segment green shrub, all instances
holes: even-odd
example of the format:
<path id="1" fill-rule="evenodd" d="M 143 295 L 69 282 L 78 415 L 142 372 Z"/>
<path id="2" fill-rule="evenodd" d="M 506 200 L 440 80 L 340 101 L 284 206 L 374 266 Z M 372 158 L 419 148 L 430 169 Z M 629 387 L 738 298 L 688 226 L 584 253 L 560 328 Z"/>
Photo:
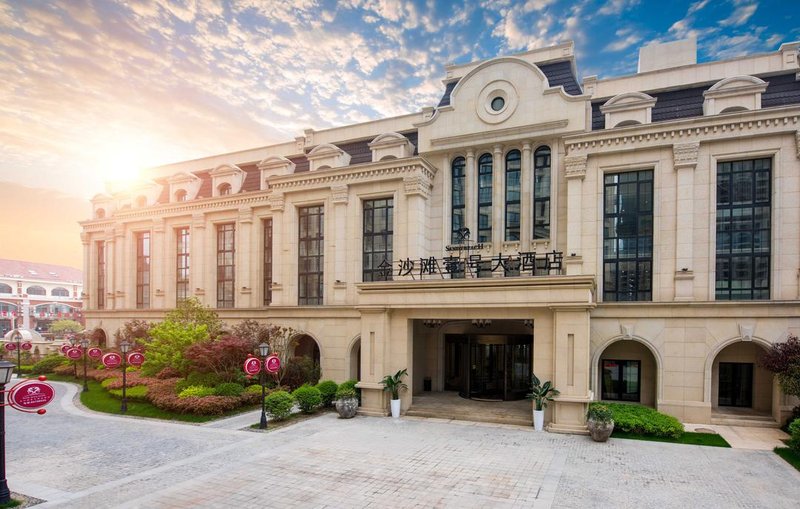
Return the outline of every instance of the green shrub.
<path id="1" fill-rule="evenodd" d="M 245 390 L 245 392 L 250 393 L 261 394 L 262 390 L 261 385 L 249 385 Z M 269 389 L 267 389 L 268 394 L 269 393 Z"/>
<path id="2" fill-rule="evenodd" d="M 216 375 L 212 373 L 206 373 L 192 372 L 186 376 L 186 378 L 177 382 L 176 387 L 177 394 L 181 392 L 185 389 L 191 386 L 197 386 L 214 387 L 222 383 L 222 380 Z"/>
<path id="3" fill-rule="evenodd" d="M 361 390 L 355 387 L 359 380 L 352 379 L 346 381 L 339 385 L 339 390 L 352 390 L 355 394 L 360 403 L 361 397 Z M 338 395 L 337 398 L 338 400 Z"/>
<path id="4" fill-rule="evenodd" d="M 117 378 L 113 377 L 112 378 L 108 378 L 102 381 L 101 385 L 104 389 L 108 389 L 110 385 L 117 381 Z"/>
<path id="5" fill-rule="evenodd" d="M 41 360 L 33 365 L 30 373 L 38 375 L 52 373 L 55 368 L 69 361 L 67 358 L 58 354 L 52 354 L 45 357 Z"/>
<path id="6" fill-rule="evenodd" d="M 290 415 L 294 405 L 294 398 L 288 392 L 280 390 L 269 394 L 265 399 L 265 408 L 272 418 L 276 420 L 281 420 L 285 419 Z"/>
<path id="7" fill-rule="evenodd" d="M 315 387 L 320 391 L 322 399 L 322 406 L 327 407 L 331 406 L 331 405 L 334 400 L 336 392 L 338 389 L 338 384 L 331 380 L 325 380 L 319 382 Z"/>
<path id="8" fill-rule="evenodd" d="M 148 388 L 149 387 L 141 385 L 139 386 L 128 387 L 126 390 L 126 397 L 128 400 L 135 401 L 147 402 Z M 120 399 L 122 398 L 122 389 L 112 389 L 107 392 L 113 396 Z"/>
<path id="9" fill-rule="evenodd" d="M 788 428 L 790 436 L 788 443 L 789 447 L 793 449 L 798 452 L 800 452 L 800 417 L 791 422 Z"/>
<path id="10" fill-rule="evenodd" d="M 357 396 L 355 389 L 349 386 L 345 386 L 342 384 L 337 390 L 335 394 L 335 400 L 338 400 L 352 398 L 356 398 Z"/>
<path id="11" fill-rule="evenodd" d="M 241 384 L 235 383 L 224 383 L 217 385 L 214 389 L 214 394 L 218 396 L 234 396 L 238 397 L 244 392 L 244 388 Z"/>
<path id="12" fill-rule="evenodd" d="M 179 394 L 179 398 L 197 397 L 201 398 L 203 397 L 216 395 L 214 388 L 203 386 L 197 385 L 195 386 L 190 386 L 182 390 Z"/>
<path id="13" fill-rule="evenodd" d="M 607 406 L 613 416 L 616 430 L 643 435 L 649 435 L 663 437 L 680 438 L 684 431 L 683 425 L 674 417 L 660 413 L 651 408 L 633 404 L 605 403 L 601 404 Z M 601 403 L 592 403 L 589 408 L 597 406 Z"/>
<path id="14" fill-rule="evenodd" d="M 600 423 L 607 423 L 613 421 L 613 414 L 611 410 L 606 405 L 602 404 L 594 404 L 589 407 L 587 418 Z"/>
<path id="15" fill-rule="evenodd" d="M 301 410 L 305 413 L 312 413 L 322 402 L 322 396 L 320 391 L 315 387 L 306 384 L 293 391 L 292 395 L 297 402 Z"/>

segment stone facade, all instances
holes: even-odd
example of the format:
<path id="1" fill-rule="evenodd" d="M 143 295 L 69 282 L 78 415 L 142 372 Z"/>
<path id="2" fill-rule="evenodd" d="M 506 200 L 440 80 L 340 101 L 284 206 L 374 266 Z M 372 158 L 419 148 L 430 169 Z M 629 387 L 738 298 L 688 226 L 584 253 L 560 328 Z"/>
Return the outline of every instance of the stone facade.
<path id="1" fill-rule="evenodd" d="M 249 318 L 291 326 L 316 341 L 324 378 L 360 380 L 363 414 L 385 414 L 387 403 L 379 381 L 385 375 L 407 367 L 411 390 L 401 396 L 404 411 L 421 391 L 460 390 L 465 396 L 510 399 L 524 395 L 531 372 L 562 391 L 546 417 L 554 431 L 584 431 L 587 403 L 602 398 L 638 401 L 691 422 L 710 422 L 715 408 L 741 405 L 779 420 L 792 408 L 771 376 L 755 364 L 759 350 L 800 331 L 800 142 L 800 89 L 796 43 L 784 44 L 777 52 L 705 64 L 646 62 L 634 76 L 576 81 L 572 42 L 517 55 L 446 68 L 445 93 L 438 106 L 414 114 L 321 131 L 310 130 L 287 143 L 152 169 L 149 182 L 130 192 L 94 197 L 95 216 L 83 223 L 86 325 L 103 327 L 108 337 L 128 318 L 157 319 L 178 300 L 179 232 L 188 228 L 187 289 L 230 323 Z M 231 278 L 220 280 L 220 226 L 231 224 L 235 233 Z M 148 271 L 142 274 L 144 233 Z M 656 58 L 666 52 L 649 51 L 642 58 Z"/>

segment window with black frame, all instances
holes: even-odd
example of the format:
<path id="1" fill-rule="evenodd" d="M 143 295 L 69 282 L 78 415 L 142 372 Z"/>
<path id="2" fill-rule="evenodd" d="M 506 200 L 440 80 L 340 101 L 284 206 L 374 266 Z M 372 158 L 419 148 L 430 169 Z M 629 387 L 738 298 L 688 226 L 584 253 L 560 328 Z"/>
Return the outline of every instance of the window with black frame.
<path id="1" fill-rule="evenodd" d="M 551 183 L 551 151 L 548 146 L 538 147 L 534 154 L 534 198 L 533 207 L 534 211 L 533 226 L 533 239 L 550 239 L 550 205 Z"/>
<path id="2" fill-rule="evenodd" d="M 235 305 L 235 226 L 233 223 L 217 224 L 217 308 L 233 308 Z"/>
<path id="3" fill-rule="evenodd" d="M 393 198 L 367 200 L 363 201 L 363 247 L 362 252 L 363 282 L 392 280 L 393 232 Z"/>
<path id="4" fill-rule="evenodd" d="M 324 206 L 319 206 L 302 207 L 298 209 L 299 228 L 298 257 L 298 305 L 323 305 L 324 226 Z"/>
<path id="5" fill-rule="evenodd" d="M 771 216 L 771 158 L 722 162 L 717 165 L 716 257 L 716 288 L 715 295 L 717 300 L 766 300 L 770 298 Z"/>
<path id="6" fill-rule="evenodd" d="M 189 276 L 189 266 L 190 260 L 189 256 L 190 242 L 190 231 L 189 227 L 181 227 L 176 230 L 176 302 L 178 303 L 190 297 Z"/>
<path id="7" fill-rule="evenodd" d="M 105 285 L 106 274 L 105 253 L 105 242 L 101 241 L 96 242 L 97 256 L 97 299 L 96 297 L 97 309 L 101 310 L 105 308 L 105 292 L 106 294 Z"/>
<path id="8" fill-rule="evenodd" d="M 140 232 L 136 234 L 136 305 L 137 309 L 149 308 L 150 302 L 150 232 Z"/>
<path id="9" fill-rule="evenodd" d="M 453 160 L 451 167 L 451 243 L 458 244 L 463 242 L 463 236 L 459 234 L 465 226 L 465 159 L 462 157 L 458 157 Z"/>
<path id="10" fill-rule="evenodd" d="M 272 218 L 266 218 L 263 223 L 264 246 L 263 257 L 263 305 L 268 306 L 272 303 L 273 263 L 273 227 Z"/>
<path id="11" fill-rule="evenodd" d="M 653 213 L 653 170 L 643 170 L 630 172 L 607 174 L 604 179 L 604 215 L 603 258 L 604 264 L 603 297 L 604 301 L 652 301 Z"/>
<path id="12" fill-rule="evenodd" d="M 602 388 L 602 400 L 639 402 L 641 389 L 641 369 L 640 361 L 636 360 L 622 360 L 602 359 Z"/>
<path id="13" fill-rule="evenodd" d="M 506 156 L 506 166 L 505 173 L 506 177 L 505 200 L 505 241 L 520 241 L 520 194 L 521 156 L 519 150 L 510 150 Z"/>
<path id="14" fill-rule="evenodd" d="M 478 201 L 478 227 L 477 242 L 481 243 L 486 242 L 491 242 L 492 238 L 492 155 L 487 153 L 482 155 L 479 159 L 478 166 L 478 187 L 477 191 Z"/>

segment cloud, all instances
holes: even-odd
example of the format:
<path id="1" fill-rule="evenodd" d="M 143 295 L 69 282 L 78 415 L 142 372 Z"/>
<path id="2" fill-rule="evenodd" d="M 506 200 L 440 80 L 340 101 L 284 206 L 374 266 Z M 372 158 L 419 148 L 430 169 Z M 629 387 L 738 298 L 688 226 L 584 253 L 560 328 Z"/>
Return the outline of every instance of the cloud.
<path id="1" fill-rule="evenodd" d="M 729 17 L 719 22 L 720 26 L 739 26 L 745 24 L 756 11 L 758 7 L 758 3 L 751 3 L 753 4 L 739 5 Z"/>
<path id="2" fill-rule="evenodd" d="M 626 10 L 630 9 L 638 4 L 640 0 L 608 0 L 604 5 L 597 10 L 597 14 L 602 15 L 616 15 L 621 13 Z"/>
<path id="3" fill-rule="evenodd" d="M 615 34 L 618 39 L 607 45 L 604 49 L 605 51 L 616 52 L 626 49 L 642 41 L 642 36 L 629 28 L 624 28 L 616 31 Z"/>

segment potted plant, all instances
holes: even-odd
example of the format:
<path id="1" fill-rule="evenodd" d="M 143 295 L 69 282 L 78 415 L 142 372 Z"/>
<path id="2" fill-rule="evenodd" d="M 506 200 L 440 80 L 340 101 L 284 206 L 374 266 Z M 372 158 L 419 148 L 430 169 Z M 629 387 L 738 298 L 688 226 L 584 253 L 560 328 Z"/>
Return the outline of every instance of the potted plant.
<path id="1" fill-rule="evenodd" d="M 591 438 L 597 442 L 603 442 L 607 441 L 613 431 L 614 427 L 613 413 L 608 406 L 601 404 L 590 404 L 587 415 L 587 425 Z"/>
<path id="2" fill-rule="evenodd" d="M 383 385 L 385 391 L 390 391 L 392 396 L 391 403 L 391 414 L 393 418 L 398 418 L 400 415 L 400 400 L 399 391 L 407 389 L 407 385 L 402 382 L 402 377 L 407 375 L 407 369 L 403 369 L 392 375 L 386 375 L 381 382 Z"/>
<path id="3" fill-rule="evenodd" d="M 346 419 L 352 418 L 356 415 L 359 404 L 357 395 L 355 389 L 349 386 L 343 384 L 342 387 L 338 388 L 335 394 L 335 407 L 340 417 Z"/>
<path id="4" fill-rule="evenodd" d="M 526 397 L 534 402 L 533 418 L 534 422 L 535 431 L 542 431 L 544 422 L 544 410 L 547 406 L 548 402 L 553 401 L 554 396 L 558 396 L 560 392 L 552 386 L 551 382 L 547 381 L 542 384 L 539 378 L 534 374 L 532 375 L 531 392 Z"/>

